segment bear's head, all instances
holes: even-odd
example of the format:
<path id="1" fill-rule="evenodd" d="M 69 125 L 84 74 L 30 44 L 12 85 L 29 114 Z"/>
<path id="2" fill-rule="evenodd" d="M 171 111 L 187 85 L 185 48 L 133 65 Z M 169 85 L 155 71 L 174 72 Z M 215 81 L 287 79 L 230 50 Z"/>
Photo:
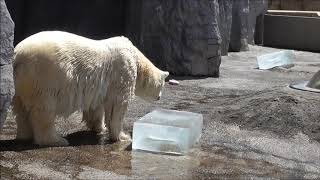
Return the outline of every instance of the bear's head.
<path id="1" fill-rule="evenodd" d="M 141 98 L 147 101 L 155 101 L 160 100 L 162 90 L 165 83 L 165 79 L 169 74 L 170 73 L 166 71 L 162 71 L 156 68 L 151 68 L 154 70 L 152 71 L 146 71 L 138 73 L 138 76 L 136 84 L 135 94 Z"/>
<path id="2" fill-rule="evenodd" d="M 160 70 L 160 69 L 155 66 L 139 49 L 134 46 L 130 40 L 124 37 L 121 37 L 119 41 L 119 38 L 116 43 L 122 42 L 121 43 L 120 45 L 122 50 L 129 50 L 128 54 L 130 54 L 128 56 L 133 58 L 136 63 L 137 71 L 135 90 L 135 95 L 147 101 L 155 101 L 160 100 L 161 94 L 161 92 L 165 83 L 166 76 L 167 78 L 169 74 L 169 72 Z"/>

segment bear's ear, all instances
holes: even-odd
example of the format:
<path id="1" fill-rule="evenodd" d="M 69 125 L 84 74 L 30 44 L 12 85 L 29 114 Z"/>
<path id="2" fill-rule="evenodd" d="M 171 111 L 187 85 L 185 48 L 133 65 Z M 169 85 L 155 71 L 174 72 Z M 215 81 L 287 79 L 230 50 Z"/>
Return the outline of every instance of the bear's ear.
<path id="1" fill-rule="evenodd" d="M 163 71 L 162 74 L 162 76 L 164 79 L 169 76 L 169 72 L 167 71 Z"/>

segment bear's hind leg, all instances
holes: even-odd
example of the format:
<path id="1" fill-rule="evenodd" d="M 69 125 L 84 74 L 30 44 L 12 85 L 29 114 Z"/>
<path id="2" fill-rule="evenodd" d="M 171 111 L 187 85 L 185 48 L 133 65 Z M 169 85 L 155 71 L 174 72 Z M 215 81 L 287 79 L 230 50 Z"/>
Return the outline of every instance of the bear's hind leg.
<path id="1" fill-rule="evenodd" d="M 131 137 L 123 132 L 123 124 L 124 116 L 127 110 L 127 104 L 114 104 L 116 105 L 112 106 L 111 113 L 111 118 L 109 121 L 108 125 L 110 137 L 111 141 L 131 141 Z"/>
<path id="2" fill-rule="evenodd" d="M 51 113 L 46 111 L 32 111 L 30 114 L 30 120 L 31 122 L 34 135 L 34 139 L 35 143 L 39 145 L 60 146 L 66 146 L 69 144 L 67 140 L 58 135 L 55 129 L 54 122 L 55 118 L 54 114 Z"/>
<path id="3" fill-rule="evenodd" d="M 106 132 L 106 130 L 105 123 L 103 118 L 104 110 L 103 106 L 98 106 L 95 110 L 90 109 L 87 111 L 83 111 L 83 120 L 86 124 L 89 129 L 97 133 L 101 133 L 102 134 Z"/>
<path id="4" fill-rule="evenodd" d="M 17 132 L 16 139 L 21 140 L 30 140 L 33 138 L 33 134 L 32 130 L 31 125 L 28 118 L 28 114 L 25 109 L 19 97 L 15 96 L 13 99 L 12 103 L 13 105 L 13 111 L 16 116 L 15 118 L 17 125 Z"/>
<path id="5" fill-rule="evenodd" d="M 16 115 L 17 131 L 16 139 L 21 140 L 32 140 L 33 136 L 33 134 L 30 122 L 29 121 L 26 114 L 20 114 L 20 113 Z"/>

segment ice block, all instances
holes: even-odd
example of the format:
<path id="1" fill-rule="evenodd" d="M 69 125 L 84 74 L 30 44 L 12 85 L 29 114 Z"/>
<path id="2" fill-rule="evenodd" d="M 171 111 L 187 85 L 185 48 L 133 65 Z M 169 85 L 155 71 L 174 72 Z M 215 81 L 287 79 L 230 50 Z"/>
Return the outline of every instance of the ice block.
<path id="1" fill-rule="evenodd" d="M 186 154 L 196 143 L 200 139 L 201 135 L 202 128 L 203 122 L 203 117 L 201 114 L 183 111 L 169 110 L 162 109 L 158 109 L 151 112 L 147 114 L 140 119 L 134 123 L 133 132 L 133 136 L 132 149 L 149 151 L 156 152 L 166 153 L 181 154 Z"/>
<path id="2" fill-rule="evenodd" d="M 262 55 L 257 57 L 257 61 L 259 69 L 271 69 L 271 68 L 279 66 L 292 65 L 293 61 L 294 56 L 295 58 L 294 51 L 292 50 L 284 50 L 282 51 L 276 52 Z"/>

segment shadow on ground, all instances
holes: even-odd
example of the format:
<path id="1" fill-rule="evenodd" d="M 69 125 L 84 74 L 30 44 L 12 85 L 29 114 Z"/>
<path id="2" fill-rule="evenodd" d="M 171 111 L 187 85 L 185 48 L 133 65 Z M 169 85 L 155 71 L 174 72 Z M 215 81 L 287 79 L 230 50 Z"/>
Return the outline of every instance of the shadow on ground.
<path id="1" fill-rule="evenodd" d="M 68 140 L 69 144 L 68 146 L 75 147 L 73 146 L 94 145 L 105 145 L 109 144 L 110 145 L 114 143 L 115 142 L 110 141 L 108 137 L 108 135 L 98 135 L 95 133 L 91 131 L 81 131 L 73 133 L 72 133 L 63 138 L 65 138 Z M 5 151 L 16 151 L 16 152 L 28 150 L 34 150 L 42 148 L 47 148 L 51 146 L 41 146 L 33 144 L 32 140 L 21 140 L 11 139 L 9 140 L 0 140 L 0 152 Z M 131 144 L 125 149 L 127 150 L 131 150 Z"/>

